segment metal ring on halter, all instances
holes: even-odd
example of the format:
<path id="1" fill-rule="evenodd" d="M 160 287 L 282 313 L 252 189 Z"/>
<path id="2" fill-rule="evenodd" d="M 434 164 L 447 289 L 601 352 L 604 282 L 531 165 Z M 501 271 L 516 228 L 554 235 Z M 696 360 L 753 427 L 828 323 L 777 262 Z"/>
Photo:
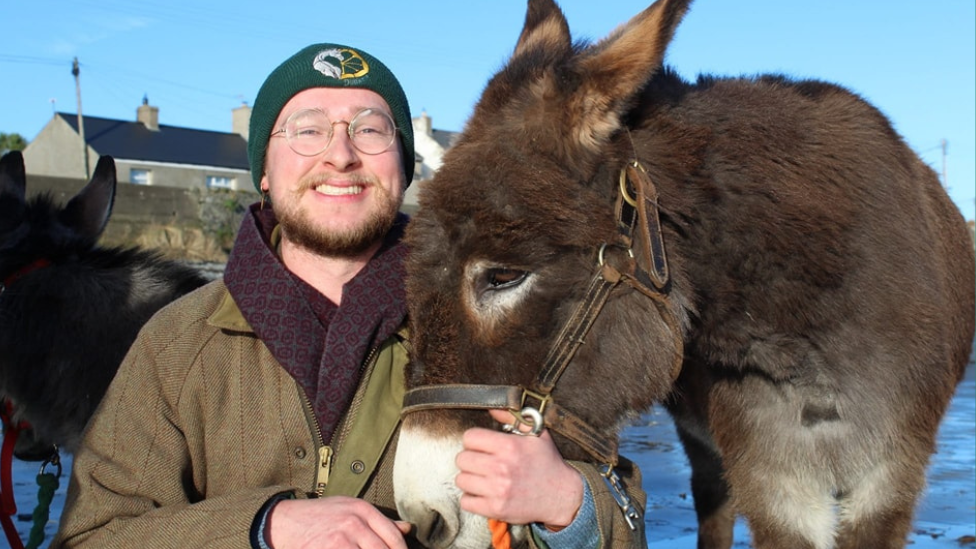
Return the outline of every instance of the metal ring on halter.
<path id="1" fill-rule="evenodd" d="M 627 190 L 627 175 L 626 168 L 621 170 L 619 181 L 619 187 L 623 200 L 633 207 L 637 207 L 637 197 L 631 197 Z M 641 167 L 642 171 L 644 169 Z"/>
<path id="2" fill-rule="evenodd" d="M 601 245 L 598 254 L 598 266 L 602 267 L 605 263 L 604 252 L 608 245 L 609 244 L 605 243 Z M 627 250 L 630 258 L 633 259 L 635 256 L 632 248 L 628 248 Z"/>
<path id="3" fill-rule="evenodd" d="M 542 415 L 537 409 L 530 407 L 524 407 L 516 414 L 513 410 L 512 414 L 514 419 L 513 423 L 503 425 L 502 428 L 505 432 L 522 436 L 532 436 L 539 437 L 544 427 L 544 421 Z M 531 428 L 529 431 L 521 431 L 519 427 L 525 425 Z"/>
<path id="4" fill-rule="evenodd" d="M 56 477 L 60 478 L 62 474 L 62 465 L 58 446 L 54 445 L 53 454 L 42 462 L 38 474 L 42 475 L 46 473 L 46 469 L 48 465 L 56 467 L 57 472 Z"/>

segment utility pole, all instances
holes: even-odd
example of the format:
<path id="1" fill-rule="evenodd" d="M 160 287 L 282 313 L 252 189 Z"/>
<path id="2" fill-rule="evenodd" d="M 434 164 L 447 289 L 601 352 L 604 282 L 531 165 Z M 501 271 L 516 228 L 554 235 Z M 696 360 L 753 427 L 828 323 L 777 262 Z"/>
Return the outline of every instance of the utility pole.
<path id="1" fill-rule="evenodd" d="M 944 188 L 947 189 L 949 188 L 947 178 L 947 172 L 946 168 L 947 164 L 946 160 L 947 148 L 947 141 L 944 137 L 941 141 L 942 157 L 942 183 Z"/>
<path id="2" fill-rule="evenodd" d="M 79 77 L 80 71 L 77 57 L 74 57 L 73 64 L 72 73 L 75 79 L 77 103 L 77 113 L 78 127 L 83 147 L 83 155 L 85 171 L 85 179 L 90 179 L 90 171 L 88 154 L 83 121 L 80 85 L 80 81 Z"/>

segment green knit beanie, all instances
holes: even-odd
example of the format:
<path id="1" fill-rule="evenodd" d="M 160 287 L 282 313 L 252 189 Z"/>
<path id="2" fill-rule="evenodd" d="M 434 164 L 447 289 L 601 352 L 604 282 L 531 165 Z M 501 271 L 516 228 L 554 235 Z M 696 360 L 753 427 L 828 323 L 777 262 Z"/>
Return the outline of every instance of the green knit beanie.
<path id="1" fill-rule="evenodd" d="M 382 96 L 390 107 L 399 137 L 402 150 L 403 166 L 407 184 L 413 179 L 415 157 L 412 119 L 405 93 L 393 73 L 380 61 L 364 51 L 337 44 L 322 43 L 306 47 L 282 63 L 270 74 L 261 87 L 253 104 L 249 126 L 248 155 L 253 182 L 259 193 L 261 179 L 263 175 L 267 146 L 275 122 L 285 104 L 296 94 L 306 89 L 320 87 L 343 87 L 368 89 Z"/>

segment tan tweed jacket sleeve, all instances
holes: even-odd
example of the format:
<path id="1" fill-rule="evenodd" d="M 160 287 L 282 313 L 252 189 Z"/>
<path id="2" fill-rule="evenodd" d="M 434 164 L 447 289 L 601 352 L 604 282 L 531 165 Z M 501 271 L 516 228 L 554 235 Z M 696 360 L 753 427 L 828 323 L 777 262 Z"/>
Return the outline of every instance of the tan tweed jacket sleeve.
<path id="1" fill-rule="evenodd" d="M 316 444 L 304 416 L 297 386 L 252 333 L 224 330 L 211 325 L 207 320 L 225 294 L 222 283 L 216 281 L 170 305 L 151 319 L 137 338 L 90 424 L 83 443 L 74 460 L 67 500 L 53 547 L 182 549 L 187 547 L 248 548 L 251 522 L 261 505 L 275 493 L 313 486 Z"/>

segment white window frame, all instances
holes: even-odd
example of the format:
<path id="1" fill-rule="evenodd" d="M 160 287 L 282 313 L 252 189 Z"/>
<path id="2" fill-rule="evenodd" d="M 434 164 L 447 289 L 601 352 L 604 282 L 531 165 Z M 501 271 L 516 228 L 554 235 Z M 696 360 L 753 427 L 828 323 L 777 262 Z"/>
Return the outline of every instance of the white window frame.
<path id="1" fill-rule="evenodd" d="M 152 185 L 152 170 L 141 168 L 130 168 L 130 172 L 129 177 L 130 183 L 140 185 Z"/>
<path id="2" fill-rule="evenodd" d="M 236 177 L 221 175 L 207 175 L 206 177 L 205 184 L 208 189 L 223 189 L 234 190 L 236 187 Z"/>

